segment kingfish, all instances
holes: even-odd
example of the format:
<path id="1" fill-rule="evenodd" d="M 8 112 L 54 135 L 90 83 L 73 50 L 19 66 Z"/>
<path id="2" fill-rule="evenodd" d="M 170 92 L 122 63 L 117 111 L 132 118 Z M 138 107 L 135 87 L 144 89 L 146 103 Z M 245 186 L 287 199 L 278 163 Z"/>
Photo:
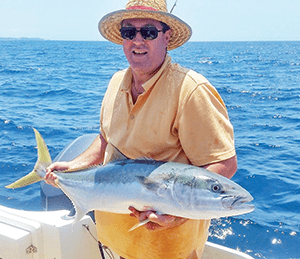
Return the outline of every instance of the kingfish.
<path id="1" fill-rule="evenodd" d="M 130 214 L 128 209 L 130 205 L 138 210 L 142 211 L 151 209 L 161 214 L 167 214 L 190 219 L 209 219 L 244 214 L 253 211 L 254 206 L 248 203 L 254 199 L 249 192 L 233 181 L 213 172 L 191 165 L 172 162 L 164 162 L 146 159 L 138 159 L 132 160 L 120 155 L 112 161 L 106 164 L 71 172 L 55 172 L 57 176 L 56 185 L 71 199 L 76 211 L 74 222 L 78 221 L 88 212 L 94 210 L 125 214 Z M 46 169 L 52 162 L 48 149 L 40 133 L 34 128 L 38 149 L 38 159 L 32 172 L 6 187 L 11 188 L 19 188 L 43 180 L 46 173 Z"/>

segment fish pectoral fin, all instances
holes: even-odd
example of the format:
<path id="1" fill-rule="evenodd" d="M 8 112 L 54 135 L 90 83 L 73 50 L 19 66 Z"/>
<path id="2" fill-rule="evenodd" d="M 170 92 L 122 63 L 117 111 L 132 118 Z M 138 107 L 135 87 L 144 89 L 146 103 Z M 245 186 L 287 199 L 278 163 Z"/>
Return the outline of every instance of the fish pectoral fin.
<path id="1" fill-rule="evenodd" d="M 167 189 L 167 185 L 161 181 L 150 177 L 140 176 L 136 176 L 141 184 L 147 189 L 153 192 L 156 192 L 158 194 L 162 192 L 160 191 Z"/>
<path id="2" fill-rule="evenodd" d="M 147 219 L 144 220 L 139 222 L 132 227 L 128 230 L 130 232 L 148 223 L 149 222 L 151 221 L 147 218 Z"/>

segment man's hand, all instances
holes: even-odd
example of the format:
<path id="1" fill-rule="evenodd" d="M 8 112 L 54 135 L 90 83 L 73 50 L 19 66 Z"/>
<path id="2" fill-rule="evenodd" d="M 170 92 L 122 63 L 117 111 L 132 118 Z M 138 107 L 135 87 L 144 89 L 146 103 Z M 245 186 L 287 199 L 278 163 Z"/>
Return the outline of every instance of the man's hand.
<path id="1" fill-rule="evenodd" d="M 69 162 L 56 162 L 52 164 L 46 169 L 45 181 L 46 183 L 51 185 L 54 187 L 58 188 L 58 186 L 56 184 L 57 177 L 54 172 L 57 171 L 65 171 L 70 169 L 70 165 Z"/>
<path id="2" fill-rule="evenodd" d="M 98 165 L 102 163 L 104 158 L 105 151 L 107 144 L 105 140 L 101 134 L 96 137 L 92 144 L 89 146 L 90 147 L 73 160 L 68 162 L 56 162 L 52 164 L 46 169 L 45 182 L 55 187 L 58 187 L 55 182 L 57 178 L 54 172 L 57 171 L 69 171 L 69 172 L 81 169 L 87 168 L 94 165 Z"/>
<path id="3" fill-rule="evenodd" d="M 134 207 L 130 206 L 129 209 L 132 213 L 130 215 L 135 217 L 140 221 L 142 221 L 148 218 L 150 221 L 144 227 L 150 231 L 155 231 L 173 228 L 181 225 L 187 221 L 189 219 L 174 216 L 170 215 L 164 215 L 156 214 L 155 211 L 150 210 L 146 211 L 139 211 L 134 208 Z"/>

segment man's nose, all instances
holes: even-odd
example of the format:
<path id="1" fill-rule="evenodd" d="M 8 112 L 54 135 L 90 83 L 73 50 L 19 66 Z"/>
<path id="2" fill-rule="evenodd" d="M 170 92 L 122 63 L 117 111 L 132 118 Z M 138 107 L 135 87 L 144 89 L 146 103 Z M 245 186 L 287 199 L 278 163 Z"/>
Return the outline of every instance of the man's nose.
<path id="1" fill-rule="evenodd" d="M 137 44 L 143 44 L 145 40 L 142 36 L 141 33 L 142 32 L 137 32 L 137 33 L 134 39 L 133 40 L 134 43 Z"/>

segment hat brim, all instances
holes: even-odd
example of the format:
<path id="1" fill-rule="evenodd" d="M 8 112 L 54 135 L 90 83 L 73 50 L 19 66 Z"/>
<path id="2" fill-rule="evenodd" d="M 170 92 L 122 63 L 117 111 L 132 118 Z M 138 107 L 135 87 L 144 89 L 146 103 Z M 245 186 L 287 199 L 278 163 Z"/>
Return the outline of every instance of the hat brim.
<path id="1" fill-rule="evenodd" d="M 124 9 L 110 13 L 106 15 L 99 21 L 98 28 L 101 35 L 108 40 L 114 43 L 122 45 L 123 39 L 120 34 L 121 22 L 126 19 L 139 18 L 145 18 L 152 19 L 166 23 L 170 27 L 172 31 L 172 35 L 169 42 L 168 47 L 168 51 L 179 47 L 189 40 L 192 34 L 192 30 L 190 26 L 182 20 L 174 15 L 169 13 L 159 11 L 139 10 L 128 10 Z"/>

